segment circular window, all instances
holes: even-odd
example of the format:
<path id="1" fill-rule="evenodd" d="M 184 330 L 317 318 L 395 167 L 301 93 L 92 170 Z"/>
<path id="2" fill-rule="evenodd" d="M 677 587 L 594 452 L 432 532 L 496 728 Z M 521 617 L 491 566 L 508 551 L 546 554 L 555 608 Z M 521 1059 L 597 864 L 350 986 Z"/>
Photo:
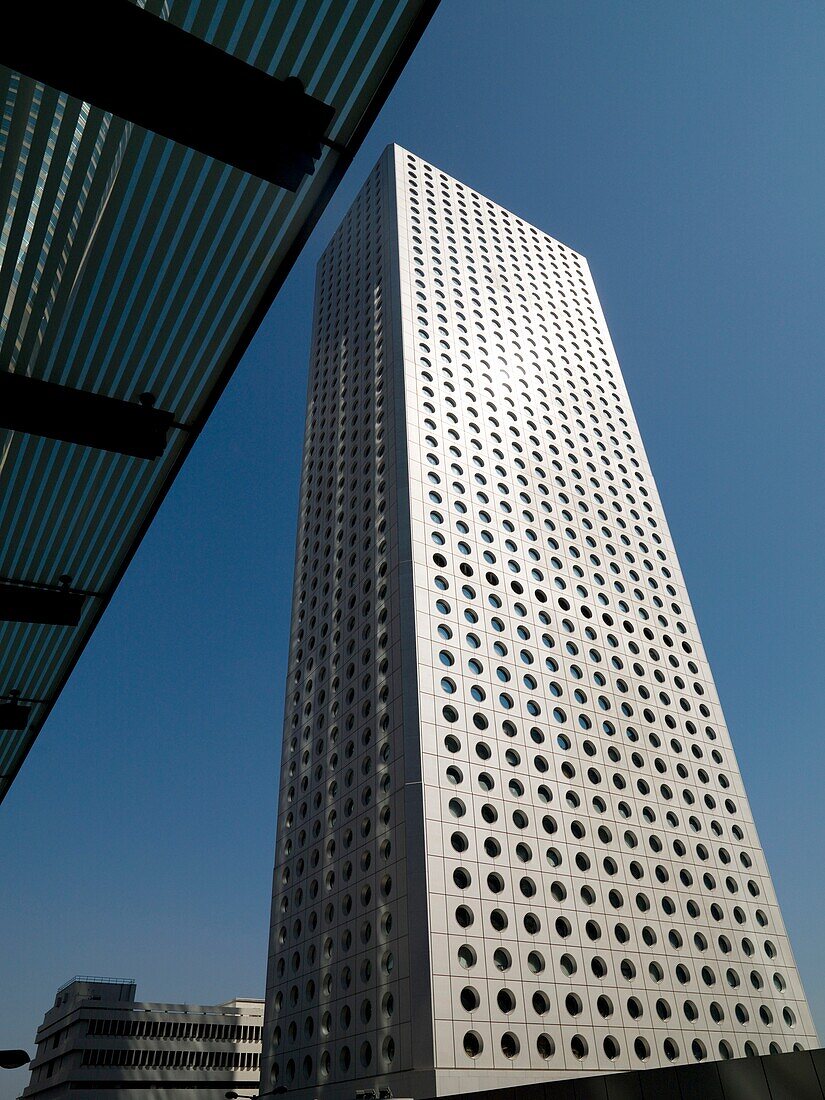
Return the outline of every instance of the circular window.
<path id="1" fill-rule="evenodd" d="M 603 1047 L 606 1057 L 612 1061 L 619 1057 L 621 1050 L 618 1042 L 613 1036 L 609 1035 L 603 1039 Z"/>
<path id="2" fill-rule="evenodd" d="M 670 1061 L 674 1061 L 679 1058 L 679 1048 L 677 1044 L 673 1039 L 668 1037 L 663 1041 L 663 1051 L 666 1058 Z"/>
<path id="3" fill-rule="evenodd" d="M 563 954 L 558 962 L 562 973 L 569 977 L 576 973 L 578 968 L 575 959 L 569 954 Z"/>
<path id="4" fill-rule="evenodd" d="M 515 1058 L 520 1053 L 520 1043 L 516 1035 L 510 1032 L 506 1032 L 502 1037 L 501 1042 L 501 1048 L 503 1055 L 509 1059 Z"/>
<path id="5" fill-rule="evenodd" d="M 539 951 L 532 951 L 528 954 L 527 961 L 528 967 L 531 972 L 535 974 L 543 972 L 545 968 L 545 960 Z"/>
<path id="6" fill-rule="evenodd" d="M 703 1042 L 698 1039 L 694 1039 L 691 1046 L 692 1054 L 697 1061 L 701 1061 L 707 1058 L 707 1050 Z"/>
<path id="7" fill-rule="evenodd" d="M 474 918 L 472 911 L 466 906 L 461 905 L 455 910 L 455 918 L 460 927 L 464 928 L 469 927 L 473 924 Z"/>
<path id="8" fill-rule="evenodd" d="M 456 851 L 462 853 L 468 849 L 469 843 L 467 836 L 460 832 L 454 832 L 451 836 L 451 846 Z"/>
<path id="9" fill-rule="evenodd" d="M 520 881 L 519 885 L 521 893 L 527 898 L 535 896 L 537 888 L 535 882 L 530 878 L 525 876 Z"/>
<path id="10" fill-rule="evenodd" d="M 551 1036 L 543 1032 L 537 1039 L 537 1052 L 542 1059 L 546 1060 L 553 1056 L 555 1052 L 555 1043 Z"/>
<path id="11" fill-rule="evenodd" d="M 589 1052 L 588 1044 L 583 1035 L 575 1034 L 571 1040 L 570 1046 L 571 1052 L 576 1060 L 580 1061 L 586 1058 Z"/>
<path id="12" fill-rule="evenodd" d="M 469 945 L 465 944 L 459 947 L 457 954 L 459 963 L 464 969 L 468 969 L 474 966 L 477 961 L 477 956 L 476 951 Z"/>
<path id="13" fill-rule="evenodd" d="M 509 951 L 503 948 L 499 948 L 494 952 L 493 961 L 496 969 L 503 972 L 509 970 L 512 965 L 512 957 Z"/>
<path id="14" fill-rule="evenodd" d="M 538 916 L 533 913 L 526 913 L 523 918 L 523 924 L 525 929 L 529 935 L 537 935 L 541 930 L 541 922 Z"/>
<path id="15" fill-rule="evenodd" d="M 591 970 L 596 978 L 601 979 L 607 975 L 607 966 L 603 958 L 595 955 L 591 961 Z"/>
<path id="16" fill-rule="evenodd" d="M 495 931 L 501 931 L 507 928 L 509 922 L 506 913 L 499 909 L 494 909 L 490 915 L 490 921 L 491 925 Z"/>
<path id="17" fill-rule="evenodd" d="M 466 1055 L 471 1058 L 477 1058 L 483 1050 L 483 1042 L 479 1034 L 474 1031 L 470 1031 L 464 1034 L 463 1043 L 463 1048 Z"/>

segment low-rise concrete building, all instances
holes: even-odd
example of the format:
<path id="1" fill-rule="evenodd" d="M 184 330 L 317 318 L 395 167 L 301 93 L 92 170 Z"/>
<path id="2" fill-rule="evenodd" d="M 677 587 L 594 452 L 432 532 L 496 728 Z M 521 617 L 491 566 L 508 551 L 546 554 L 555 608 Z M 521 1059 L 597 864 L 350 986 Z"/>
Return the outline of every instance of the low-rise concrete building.
<path id="1" fill-rule="evenodd" d="M 184 1096 L 201 1100 L 223 1100 L 226 1090 L 258 1094 L 263 1000 L 238 998 L 214 1006 L 136 1002 L 136 983 L 130 979 L 75 977 L 58 990 L 54 1006 L 48 1010 L 38 1031 L 30 1081 L 20 1100 L 60 1100 L 71 1095 L 72 1100 L 94 1100 L 117 1090 L 128 1100 L 146 1100 L 150 1089 L 154 1099 Z"/>

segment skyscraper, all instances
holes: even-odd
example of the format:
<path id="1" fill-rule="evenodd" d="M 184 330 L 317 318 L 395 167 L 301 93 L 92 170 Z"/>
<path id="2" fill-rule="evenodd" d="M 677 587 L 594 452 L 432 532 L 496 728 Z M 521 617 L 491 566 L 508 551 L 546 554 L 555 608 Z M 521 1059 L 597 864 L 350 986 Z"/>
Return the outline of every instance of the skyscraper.
<path id="1" fill-rule="evenodd" d="M 424 1096 L 556 1078 L 782 1051 L 816 1044 L 816 1036 L 676 555 L 587 264 L 582 256 L 404 150 L 388 147 L 322 257 L 318 269 L 295 578 L 264 1037 L 262 1091 L 283 1085 L 303 1096 L 352 1097 L 356 1089 L 390 1086 L 395 1096 Z"/>

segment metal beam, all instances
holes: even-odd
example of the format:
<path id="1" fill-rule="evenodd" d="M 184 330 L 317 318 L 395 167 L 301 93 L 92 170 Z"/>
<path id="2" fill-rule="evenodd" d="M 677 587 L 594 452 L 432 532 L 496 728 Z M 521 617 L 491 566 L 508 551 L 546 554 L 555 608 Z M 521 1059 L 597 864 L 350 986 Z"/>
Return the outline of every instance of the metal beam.
<path id="1" fill-rule="evenodd" d="M 308 173 L 312 174 L 335 109 L 306 94 L 297 78 L 277 79 L 126 0 L 77 0 L 73 3 L 44 0 L 13 0 L 3 12 L 3 29 L 0 38 L 0 62 L 32 78 L 150 130 L 294 192 Z"/>
<path id="2" fill-rule="evenodd" d="M 143 395 L 139 402 L 129 402 L 66 387 L 19 373 L 0 371 L 0 428 L 27 433 L 147 459 L 154 459 L 162 455 L 166 447 L 168 433 L 175 422 L 173 413 L 152 408 L 152 395 Z"/>
<path id="3" fill-rule="evenodd" d="M 20 731 L 25 730 L 30 717 L 31 707 L 23 705 L 14 699 L 2 699 L 0 703 L 0 730 L 7 730 Z"/>
<path id="4" fill-rule="evenodd" d="M 0 581 L 0 621 L 20 622 L 73 627 L 79 624 L 85 598 L 83 593 L 72 591 L 65 586 L 59 587 Z"/>

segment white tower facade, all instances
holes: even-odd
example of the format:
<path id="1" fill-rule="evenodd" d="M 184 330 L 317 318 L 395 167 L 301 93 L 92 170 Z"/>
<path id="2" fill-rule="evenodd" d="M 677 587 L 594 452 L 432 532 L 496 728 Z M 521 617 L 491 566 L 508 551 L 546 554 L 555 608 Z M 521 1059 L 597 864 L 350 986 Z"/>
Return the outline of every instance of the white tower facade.
<path id="1" fill-rule="evenodd" d="M 298 535 L 264 1038 L 262 1092 L 282 1086 L 302 1097 L 351 1098 L 357 1089 L 389 1086 L 396 1097 L 430 1095 L 812 1047 L 818 1042 L 676 555 L 586 259 L 413 155 L 392 145 L 375 168 L 319 262 Z"/>

